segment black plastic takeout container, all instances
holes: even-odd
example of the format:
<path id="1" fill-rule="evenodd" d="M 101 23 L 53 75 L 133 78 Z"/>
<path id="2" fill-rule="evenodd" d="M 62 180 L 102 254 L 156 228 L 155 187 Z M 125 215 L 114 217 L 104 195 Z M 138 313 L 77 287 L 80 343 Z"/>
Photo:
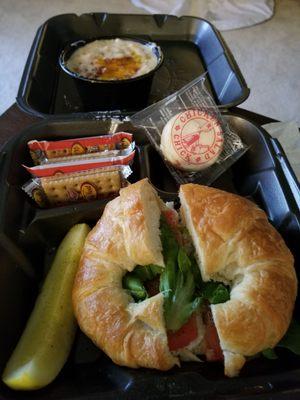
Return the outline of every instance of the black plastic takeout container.
<path id="1" fill-rule="evenodd" d="M 91 79 L 84 77 L 79 74 L 68 69 L 67 62 L 74 52 L 78 49 L 95 40 L 116 39 L 116 37 L 102 37 L 89 40 L 81 40 L 68 44 L 60 54 L 59 61 L 60 66 L 67 76 L 66 79 L 71 79 L 77 88 L 80 99 L 83 105 L 84 111 L 93 111 L 102 110 L 121 109 L 136 110 L 134 109 L 146 107 L 154 75 L 161 66 L 163 62 L 163 54 L 159 46 L 152 42 L 137 38 L 130 38 L 122 37 L 121 40 L 128 40 L 139 43 L 150 48 L 156 59 L 156 66 L 152 70 L 145 74 L 129 79 L 111 80 Z"/>
<path id="2" fill-rule="evenodd" d="M 70 114 L 86 112 L 86 105 L 79 94 L 75 80 L 70 78 L 60 67 L 58 61 L 61 53 L 68 44 L 81 40 L 86 41 L 101 37 L 116 37 L 137 38 L 156 43 L 161 49 L 164 56 L 163 65 L 156 71 L 148 99 L 148 105 L 158 101 L 176 91 L 203 73 L 207 73 L 206 86 L 220 108 L 229 108 L 243 102 L 249 96 L 249 90 L 239 69 L 231 53 L 218 31 L 207 21 L 199 18 L 162 15 L 139 15 L 121 14 L 91 13 L 78 16 L 74 14 L 67 14 L 55 16 L 47 21 L 38 29 L 25 66 L 17 97 L 17 104 L 25 111 L 36 116 L 47 117 L 59 114 Z M 97 109 L 100 114 L 113 115 L 113 111 L 124 114 L 143 109 L 143 104 L 136 104 L 135 110 L 129 110 L 127 103 L 122 108 L 112 104 L 110 114 L 106 112 L 109 107 L 100 105 Z M 133 97 L 131 91 L 126 91 L 127 99 Z"/>
<path id="3" fill-rule="evenodd" d="M 30 164 L 30 158 L 26 143 L 32 139 L 59 139 L 106 134 L 110 121 L 56 117 L 51 120 L 44 120 L 27 128 L 4 146 L 0 155 L 0 186 L 2 192 L 0 198 L 0 322 L 0 373 L 17 342 L 32 308 L 41 282 L 49 266 L 56 247 L 72 225 L 81 222 L 86 222 L 93 226 L 100 216 L 108 200 L 101 200 L 50 209 L 39 209 L 22 191 L 21 186 L 29 177 L 28 173 L 21 167 L 21 163 Z M 60 399 L 84 400 L 89 399 L 161 399 L 173 398 L 180 399 L 291 399 L 300 397 L 300 358 L 286 351 L 280 352 L 280 359 L 271 361 L 261 357 L 248 362 L 238 378 L 229 379 L 224 377 L 222 364 L 216 363 L 183 363 L 181 368 L 176 367 L 167 372 L 162 372 L 144 369 L 136 370 L 115 365 L 78 330 L 72 351 L 65 366 L 53 383 L 44 389 L 33 392 L 15 392 L 0 383 L 0 400 L 37 399 L 41 400 Z M 227 172 L 214 182 L 213 186 L 248 197 L 265 210 L 272 224 L 279 230 L 295 257 L 295 265 L 299 277 L 300 255 L 300 211 L 292 189 L 295 183 L 291 174 L 286 175 L 282 165 L 289 165 L 282 150 L 278 151 L 278 144 L 261 128 L 238 116 L 227 114 L 226 118 L 231 127 L 250 148 Z M 130 181 L 134 182 L 147 176 L 164 200 L 175 200 L 177 206 L 177 186 L 165 165 L 142 131 L 124 122 L 119 128 L 133 133 L 137 144 L 137 150 Z M 300 315 L 299 299 L 294 313 Z"/>

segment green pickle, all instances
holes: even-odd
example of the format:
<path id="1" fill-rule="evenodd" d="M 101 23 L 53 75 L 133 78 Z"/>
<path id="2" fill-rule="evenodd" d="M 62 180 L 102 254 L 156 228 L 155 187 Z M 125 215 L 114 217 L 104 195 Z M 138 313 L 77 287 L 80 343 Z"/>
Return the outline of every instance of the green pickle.
<path id="1" fill-rule="evenodd" d="M 90 229 L 87 224 L 78 224 L 70 229 L 58 248 L 53 262 L 23 333 L 3 372 L 2 378 L 5 384 L 16 390 L 32 390 L 41 388 L 53 381 L 60 371 L 66 361 L 72 346 L 77 326 L 72 307 L 72 291 L 73 283 L 86 237 Z"/>

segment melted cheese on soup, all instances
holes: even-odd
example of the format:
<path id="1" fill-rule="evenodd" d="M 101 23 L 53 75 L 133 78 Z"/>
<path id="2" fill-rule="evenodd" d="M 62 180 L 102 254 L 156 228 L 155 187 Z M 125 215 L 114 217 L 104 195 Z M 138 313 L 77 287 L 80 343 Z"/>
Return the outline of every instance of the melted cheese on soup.
<path id="1" fill-rule="evenodd" d="M 118 80 L 127 79 L 143 75 L 155 68 L 157 64 L 157 58 L 153 52 L 151 46 L 147 46 L 134 41 L 119 39 L 108 39 L 106 40 L 96 40 L 81 47 L 74 52 L 66 63 L 68 69 L 86 78 L 100 80 Z"/>

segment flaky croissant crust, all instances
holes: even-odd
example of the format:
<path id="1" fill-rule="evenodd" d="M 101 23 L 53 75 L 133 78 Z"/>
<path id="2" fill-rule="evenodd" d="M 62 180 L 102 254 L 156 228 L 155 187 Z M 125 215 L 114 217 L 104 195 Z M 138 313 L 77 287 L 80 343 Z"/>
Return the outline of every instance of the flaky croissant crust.
<path id="1" fill-rule="evenodd" d="M 160 293 L 140 303 L 135 303 L 122 287 L 122 279 L 126 272 L 132 270 L 137 264 L 146 265 L 153 263 L 162 264 L 161 247 L 158 252 L 149 245 L 149 226 L 147 226 L 147 212 L 143 198 L 147 197 L 147 204 L 151 204 L 151 218 L 155 218 L 159 229 L 160 203 L 156 193 L 147 180 L 143 180 L 122 190 L 120 196 L 108 203 L 100 220 L 87 237 L 73 289 L 73 302 L 75 314 L 81 330 L 117 364 L 135 368 L 143 367 L 168 370 L 179 361 L 172 355 L 169 350 L 163 312 L 163 295 Z"/>
<path id="2" fill-rule="evenodd" d="M 181 185 L 180 194 L 183 215 L 193 240 L 200 262 L 201 275 L 204 280 L 215 280 L 230 284 L 231 288 L 230 300 L 224 303 L 210 306 L 224 356 L 226 375 L 236 375 L 243 363 L 241 357 L 253 355 L 265 349 L 274 347 L 280 340 L 287 330 L 291 320 L 297 292 L 297 281 L 293 257 L 280 235 L 268 221 L 266 214 L 253 203 L 245 198 L 213 188 L 191 184 Z"/>

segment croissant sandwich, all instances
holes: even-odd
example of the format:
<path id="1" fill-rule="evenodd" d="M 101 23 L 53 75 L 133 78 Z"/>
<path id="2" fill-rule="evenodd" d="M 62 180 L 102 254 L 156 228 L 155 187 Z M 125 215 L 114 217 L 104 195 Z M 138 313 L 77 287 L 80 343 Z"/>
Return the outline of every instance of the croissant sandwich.
<path id="1" fill-rule="evenodd" d="M 108 203 L 100 220 L 87 237 L 73 289 L 73 303 L 76 317 L 82 331 L 117 364 L 135 368 L 142 367 L 168 370 L 182 361 L 197 360 L 203 355 L 209 361 L 219 360 L 224 362 L 225 375 L 232 377 L 237 375 L 248 357 L 276 345 L 286 332 L 291 321 L 297 290 L 297 280 L 293 264 L 293 257 L 279 234 L 268 221 L 265 213 L 249 200 L 217 189 L 193 184 L 181 185 L 179 194 L 181 207 L 179 215 L 170 205 L 164 204 L 148 181 L 144 179 L 121 190 L 119 196 Z"/>

